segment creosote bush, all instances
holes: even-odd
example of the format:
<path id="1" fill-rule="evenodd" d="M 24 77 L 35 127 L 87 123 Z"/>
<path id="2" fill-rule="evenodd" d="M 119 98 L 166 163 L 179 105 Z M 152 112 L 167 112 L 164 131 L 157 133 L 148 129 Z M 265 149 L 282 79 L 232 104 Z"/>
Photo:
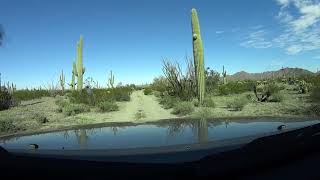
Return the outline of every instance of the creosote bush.
<path id="1" fill-rule="evenodd" d="M 168 95 L 163 95 L 165 96 L 160 97 L 159 103 L 161 104 L 164 109 L 169 109 L 174 107 L 176 103 L 180 102 L 180 99 L 176 97 Z"/>
<path id="2" fill-rule="evenodd" d="M 12 95 L 16 100 L 23 101 L 35 99 L 38 99 L 44 97 L 49 97 L 50 95 L 49 91 L 47 90 L 40 90 L 35 89 L 31 90 L 18 90 L 14 91 Z"/>
<path id="3" fill-rule="evenodd" d="M 62 108 L 62 112 L 67 116 L 71 116 L 82 113 L 83 112 L 89 112 L 90 110 L 90 109 L 87 105 L 83 104 L 69 104 L 67 105 Z"/>
<path id="4" fill-rule="evenodd" d="M 271 96 L 269 102 L 282 102 L 284 100 L 284 96 L 279 92 L 277 93 L 276 93 L 272 95 Z"/>
<path id="5" fill-rule="evenodd" d="M 244 81 L 230 82 L 226 83 L 228 84 L 219 85 L 217 89 L 217 94 L 220 95 L 238 94 L 244 93 L 245 92 L 252 91 L 255 84 L 255 82 L 253 81 L 249 81 L 249 80 L 248 81 Z"/>
<path id="6" fill-rule="evenodd" d="M 4 110 L 8 109 L 14 105 L 14 100 L 12 96 L 9 92 L 5 90 L 1 90 L 0 93 L 0 111 L 3 110 Z"/>
<path id="7" fill-rule="evenodd" d="M 99 106 L 99 111 L 104 112 L 118 111 L 119 110 L 119 106 L 114 102 L 108 101 L 103 102 L 99 103 L 98 108 Z"/>
<path id="8" fill-rule="evenodd" d="M 209 107 L 214 108 L 216 106 L 214 100 L 212 98 L 208 97 L 206 97 L 203 101 L 203 102 L 202 106 L 205 107 Z"/>
<path id="9" fill-rule="evenodd" d="M 183 102 L 176 103 L 174 107 L 173 108 L 172 114 L 179 115 L 179 116 L 183 116 L 191 114 L 195 109 L 193 104 L 194 103 L 185 101 Z"/>
<path id="10" fill-rule="evenodd" d="M 8 132 L 14 132 L 20 129 L 15 125 L 14 124 L 12 119 L 6 119 L 8 120 L 0 121 L 0 133 L 3 132 L 7 133 Z"/>
<path id="11" fill-rule="evenodd" d="M 144 95 L 151 95 L 152 93 L 152 89 L 148 87 L 147 86 L 144 90 Z"/>
<path id="12" fill-rule="evenodd" d="M 227 108 L 228 108 L 235 111 L 242 111 L 245 105 L 248 104 L 248 99 L 246 97 L 240 96 L 242 97 L 237 97 L 232 100 L 228 101 L 227 104 Z"/>
<path id="13" fill-rule="evenodd" d="M 39 124 L 43 124 L 49 122 L 47 117 L 41 114 L 37 113 L 33 115 L 32 119 L 36 120 Z"/>
<path id="14" fill-rule="evenodd" d="M 132 88 L 128 87 L 118 87 L 120 88 L 106 89 L 91 89 L 87 90 L 85 89 L 81 91 L 76 91 L 72 92 L 68 95 L 70 99 L 70 102 L 73 103 L 80 104 L 80 103 L 89 105 L 93 106 L 97 105 L 102 102 L 109 101 L 130 101 L 130 97 L 132 90 Z"/>

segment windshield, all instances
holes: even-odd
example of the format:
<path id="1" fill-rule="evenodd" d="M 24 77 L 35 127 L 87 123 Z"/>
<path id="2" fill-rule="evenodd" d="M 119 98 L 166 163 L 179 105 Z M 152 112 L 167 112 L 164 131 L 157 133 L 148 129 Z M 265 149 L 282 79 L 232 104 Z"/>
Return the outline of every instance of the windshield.
<path id="1" fill-rule="evenodd" d="M 320 21 L 320 3 L 316 0 L 279 0 L 261 1 L 251 0 L 233 1 L 229 0 L 211 1 L 174 1 L 170 0 L 154 1 L 141 0 L 79 1 L 28 0 L 30 1 L 1 0 L 0 9 L 0 146 L 10 149 L 107 149 L 136 148 L 213 143 L 233 139 L 248 137 L 259 137 L 319 123 L 320 109 Z"/>

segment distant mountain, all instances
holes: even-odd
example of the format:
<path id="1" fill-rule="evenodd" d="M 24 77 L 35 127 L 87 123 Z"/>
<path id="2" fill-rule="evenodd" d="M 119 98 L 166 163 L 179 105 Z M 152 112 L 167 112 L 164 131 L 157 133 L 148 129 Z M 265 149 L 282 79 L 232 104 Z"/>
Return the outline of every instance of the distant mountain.
<path id="1" fill-rule="evenodd" d="M 300 68 L 282 68 L 282 69 L 275 71 L 268 71 L 260 73 L 250 73 L 243 71 L 238 72 L 232 75 L 228 75 L 227 78 L 229 81 L 242 80 L 260 80 L 272 78 L 287 77 L 298 77 L 306 75 L 314 75 L 317 73 L 314 73 L 308 70 Z M 316 72 L 319 74 L 320 72 Z"/>

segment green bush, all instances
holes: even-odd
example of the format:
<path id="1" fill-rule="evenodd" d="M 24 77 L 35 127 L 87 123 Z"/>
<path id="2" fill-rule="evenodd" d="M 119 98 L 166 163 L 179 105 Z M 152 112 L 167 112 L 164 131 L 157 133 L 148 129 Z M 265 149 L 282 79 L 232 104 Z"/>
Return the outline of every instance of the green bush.
<path id="1" fill-rule="evenodd" d="M 45 90 L 37 90 L 33 89 L 35 90 L 18 90 L 14 91 L 12 95 L 15 99 L 19 101 L 23 101 L 35 99 L 38 99 L 42 97 L 49 97 L 50 95 L 49 91 Z"/>
<path id="2" fill-rule="evenodd" d="M 152 84 L 151 87 L 152 90 L 157 91 L 162 93 L 166 91 L 167 91 L 168 87 L 167 89 L 168 85 L 168 82 L 166 78 L 161 76 L 162 77 L 156 78 L 154 79 Z"/>
<path id="3" fill-rule="evenodd" d="M 255 83 L 254 81 L 239 81 L 235 82 L 229 82 L 226 84 L 225 84 L 218 86 L 217 93 L 219 95 L 239 94 L 250 91 L 252 91 L 253 88 Z"/>
<path id="4" fill-rule="evenodd" d="M 316 103 L 320 103 L 320 86 L 317 86 L 313 88 L 312 91 L 310 95 L 311 101 Z"/>
<path id="5" fill-rule="evenodd" d="M 144 95 L 148 95 L 152 94 L 152 89 L 150 88 L 145 88 L 144 91 Z"/>
<path id="6" fill-rule="evenodd" d="M 102 112 L 106 112 L 117 111 L 119 110 L 119 106 L 114 102 L 109 101 L 105 101 L 105 102 L 98 103 L 100 104 L 98 106 L 100 111 Z"/>
<path id="7" fill-rule="evenodd" d="M 60 113 L 63 112 L 63 108 L 68 105 L 70 104 L 69 100 L 66 99 L 62 97 L 60 97 L 55 100 L 55 104 L 58 106 L 57 111 L 58 112 Z"/>
<path id="8" fill-rule="evenodd" d="M 0 111 L 3 110 L 4 110 L 8 109 L 14 105 L 14 101 L 13 98 L 9 92 L 5 90 L 1 90 L 0 93 Z"/>
<path id="9" fill-rule="evenodd" d="M 97 104 L 96 103 L 93 93 L 92 94 L 88 93 L 85 89 L 81 91 L 74 91 L 70 93 L 68 93 L 68 97 L 69 97 L 71 103 L 80 104 L 93 105 Z"/>
<path id="10" fill-rule="evenodd" d="M 272 94 L 272 95 L 269 100 L 269 102 L 282 102 L 284 100 L 284 96 L 280 93 L 278 92 L 279 93 Z"/>
<path id="11" fill-rule="evenodd" d="M 195 99 L 191 99 L 193 100 L 191 101 L 195 107 L 198 107 L 200 104 L 199 100 L 197 98 L 193 98 Z"/>
<path id="12" fill-rule="evenodd" d="M 142 110 L 138 110 L 137 114 L 136 112 L 135 115 L 135 119 L 138 120 L 146 117 L 146 115 L 144 111 Z"/>
<path id="13" fill-rule="evenodd" d="M 179 98 L 173 96 L 167 95 L 162 96 L 159 100 L 159 102 L 163 107 L 164 109 L 168 109 L 173 108 L 176 103 L 180 101 Z"/>
<path id="14" fill-rule="evenodd" d="M 49 122 L 46 116 L 45 116 L 41 114 L 37 113 L 33 115 L 32 119 L 36 120 L 39 124 L 43 124 Z"/>
<path id="15" fill-rule="evenodd" d="M 215 104 L 214 100 L 212 98 L 208 97 L 204 99 L 203 102 L 203 107 L 208 107 L 215 108 L 216 105 Z"/>
<path id="16" fill-rule="evenodd" d="M 310 106 L 309 110 L 311 114 L 318 116 L 320 116 L 320 104 L 312 104 L 314 105 Z"/>
<path id="17" fill-rule="evenodd" d="M 89 112 L 90 110 L 90 109 L 87 105 L 83 104 L 69 104 L 67 105 L 62 108 L 62 112 L 67 116 L 71 116 L 84 112 Z"/>
<path id="18" fill-rule="evenodd" d="M 213 117 L 214 114 L 212 108 L 208 107 L 201 107 L 195 112 L 193 117 L 199 119 L 207 119 Z"/>
<path id="19" fill-rule="evenodd" d="M 13 132 L 18 130 L 19 128 L 16 127 L 11 119 L 7 119 L 9 120 L 1 121 L 0 122 L 0 132 Z"/>
<path id="20" fill-rule="evenodd" d="M 178 115 L 180 116 L 184 116 L 190 114 L 195 110 L 194 106 L 192 102 L 187 102 L 186 101 L 182 102 L 176 103 L 174 107 L 173 108 L 172 114 Z"/>
<path id="21" fill-rule="evenodd" d="M 245 105 L 248 104 L 248 99 L 245 97 L 238 97 L 234 98 L 234 99 L 227 102 L 227 108 L 237 111 L 242 111 Z"/>
<path id="22" fill-rule="evenodd" d="M 68 94 L 71 103 L 91 105 L 92 106 L 98 105 L 99 103 L 107 101 L 130 101 L 130 97 L 132 90 L 130 87 L 117 87 L 119 88 L 107 89 L 93 89 L 87 90 L 85 89 L 79 92 L 77 91 L 72 92 Z"/>

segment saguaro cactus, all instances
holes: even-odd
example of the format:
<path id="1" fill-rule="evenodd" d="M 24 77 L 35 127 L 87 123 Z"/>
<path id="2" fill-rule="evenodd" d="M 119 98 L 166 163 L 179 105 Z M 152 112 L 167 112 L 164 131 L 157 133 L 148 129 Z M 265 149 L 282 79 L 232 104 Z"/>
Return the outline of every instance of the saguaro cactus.
<path id="1" fill-rule="evenodd" d="M 74 61 L 73 63 L 72 72 L 72 76 L 71 83 L 69 85 L 71 88 L 71 90 L 75 90 L 75 85 L 76 85 L 75 81 L 76 71 L 77 71 L 76 67 L 76 63 Z"/>
<path id="2" fill-rule="evenodd" d="M 65 86 L 65 77 L 62 69 L 62 72 L 59 78 L 60 85 L 62 90 L 62 94 L 64 92 Z"/>
<path id="3" fill-rule="evenodd" d="M 225 69 L 223 65 L 222 77 L 223 75 L 223 84 L 226 84 L 227 83 L 226 76 L 227 74 Z"/>
<path id="4" fill-rule="evenodd" d="M 201 37 L 200 28 L 198 17 L 196 9 L 193 8 L 191 11 L 191 23 L 192 27 L 193 47 L 193 52 L 195 69 L 197 85 L 197 92 L 199 101 L 202 105 L 205 94 L 205 72 L 204 57 L 203 46 Z"/>
<path id="5" fill-rule="evenodd" d="M 77 44 L 77 53 L 76 68 L 76 72 L 75 70 L 76 74 L 75 74 L 77 77 L 77 90 L 80 91 L 82 90 L 83 86 L 83 75 L 85 72 L 85 67 L 83 65 L 83 52 L 82 54 L 83 47 L 83 39 L 82 35 L 80 35 L 80 39 L 78 43 Z"/>
<path id="6" fill-rule="evenodd" d="M 112 72 L 113 71 L 110 71 L 110 74 L 108 78 L 108 87 L 110 88 L 114 88 L 114 78 L 115 80 L 114 75 Z"/>

